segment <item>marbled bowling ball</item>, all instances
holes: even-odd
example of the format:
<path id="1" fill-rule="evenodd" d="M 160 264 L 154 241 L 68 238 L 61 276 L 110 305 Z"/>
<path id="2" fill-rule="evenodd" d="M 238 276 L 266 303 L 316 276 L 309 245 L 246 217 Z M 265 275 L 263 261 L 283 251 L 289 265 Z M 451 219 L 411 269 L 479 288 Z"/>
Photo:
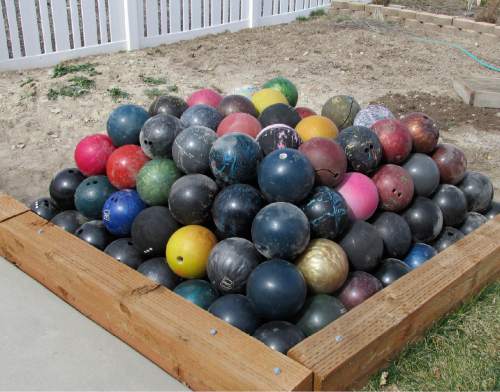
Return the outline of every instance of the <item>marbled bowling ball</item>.
<path id="1" fill-rule="evenodd" d="M 149 108 L 149 115 L 152 117 L 158 114 L 169 114 L 174 116 L 180 118 L 183 113 L 188 107 L 187 103 L 181 98 L 176 96 L 170 95 L 163 95 L 156 98 Z"/>
<path id="2" fill-rule="evenodd" d="M 233 113 L 246 113 L 254 117 L 258 117 L 258 113 L 255 107 L 251 101 L 246 97 L 242 95 L 228 95 L 223 98 L 219 104 L 218 110 L 222 115 L 226 117 Z"/>
<path id="3" fill-rule="evenodd" d="M 354 119 L 353 126 L 362 126 L 367 128 L 371 128 L 377 121 L 384 119 L 393 119 L 395 118 L 391 111 L 387 108 L 381 105 L 368 105 L 367 107 L 359 111 Z"/>
<path id="4" fill-rule="evenodd" d="M 322 107 L 321 115 L 327 117 L 334 122 L 339 130 L 342 130 L 353 125 L 354 119 L 361 108 L 357 101 L 351 96 L 340 95 L 329 98 Z"/>
<path id="5" fill-rule="evenodd" d="M 283 124 L 276 124 L 263 128 L 257 136 L 256 140 L 265 156 L 278 149 L 288 148 L 297 149 L 301 143 L 301 140 L 296 131 L 287 125 Z"/>
<path id="6" fill-rule="evenodd" d="M 439 136 L 439 129 L 435 121 L 424 113 L 415 112 L 409 114 L 402 118 L 402 123 L 406 125 L 411 135 L 413 142 L 413 148 L 415 152 L 429 154 L 434 150 L 438 142 Z"/>
<path id="7" fill-rule="evenodd" d="M 204 126 L 209 128 L 215 131 L 223 118 L 222 114 L 221 114 L 214 108 L 207 105 L 201 104 L 189 107 L 186 111 L 184 111 L 180 119 L 183 124 L 185 128 L 192 126 Z"/>
<path id="8" fill-rule="evenodd" d="M 450 144 L 444 143 L 438 145 L 432 156 L 439 169 L 441 182 L 454 185 L 458 184 L 464 178 L 467 167 L 467 160 L 465 154 L 457 147 Z"/>

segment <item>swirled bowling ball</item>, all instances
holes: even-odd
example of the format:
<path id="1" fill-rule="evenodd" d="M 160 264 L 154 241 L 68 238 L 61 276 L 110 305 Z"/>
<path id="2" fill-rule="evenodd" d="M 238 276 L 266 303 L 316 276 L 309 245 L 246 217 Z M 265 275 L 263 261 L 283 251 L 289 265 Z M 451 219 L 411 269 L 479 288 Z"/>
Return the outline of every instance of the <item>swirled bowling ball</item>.
<path id="1" fill-rule="evenodd" d="M 264 324 L 256 330 L 253 336 L 254 337 L 272 349 L 285 354 L 294 346 L 304 339 L 305 335 L 298 326 L 286 321 L 272 321 Z"/>
<path id="2" fill-rule="evenodd" d="M 296 86 L 289 80 L 283 77 L 279 76 L 264 83 L 263 88 L 265 89 L 269 88 L 280 92 L 284 95 L 290 105 L 294 107 L 297 103 L 298 99 L 298 91 Z"/>
<path id="3" fill-rule="evenodd" d="M 76 190 L 74 198 L 76 209 L 86 217 L 90 219 L 102 219 L 102 209 L 107 199 L 118 190 L 111 184 L 106 176 L 101 175 L 99 176 L 95 176 L 89 177 L 82 181 Z"/>
<path id="4" fill-rule="evenodd" d="M 491 204 L 487 210 L 484 214 L 488 219 L 494 219 L 496 215 L 500 214 L 500 202 L 495 201 L 493 200 Z"/>
<path id="5" fill-rule="evenodd" d="M 440 208 L 436 203 L 429 199 L 424 197 L 418 196 L 403 214 L 403 216 L 409 225 L 412 232 L 413 240 L 416 242 L 429 242 L 434 240 L 438 236 L 442 229 L 443 225 L 443 214 Z"/>
<path id="6" fill-rule="evenodd" d="M 399 215 L 393 212 L 383 212 L 377 215 L 372 223 L 375 228 L 383 240 L 385 253 L 388 257 L 402 259 L 408 252 L 412 243 L 412 234 L 409 226 L 405 219 Z"/>
<path id="7" fill-rule="evenodd" d="M 342 238 L 339 243 L 346 253 L 350 263 L 356 270 L 369 271 L 374 270 L 378 265 L 383 255 L 384 249 L 383 240 L 374 226 L 364 221 L 355 221 Z"/>
<path id="8" fill-rule="evenodd" d="M 170 192 L 170 190 L 175 181 L 181 177 L 181 173 L 178 169 L 173 161 L 169 159 L 163 159 L 154 159 L 146 163 L 139 172 L 136 179 L 136 188 L 142 200 L 149 205 L 167 205 Z"/>
<path id="9" fill-rule="evenodd" d="M 427 244 L 421 243 L 415 243 L 410 250 L 406 256 L 403 261 L 410 269 L 414 269 L 420 266 L 433 257 L 437 254 L 437 251 L 431 246 Z"/>
<path id="10" fill-rule="evenodd" d="M 104 203 L 102 217 L 103 215 L 103 222 L 107 230 L 112 234 L 116 236 L 129 236 L 133 221 L 140 212 L 147 207 L 141 199 L 137 191 L 128 189 L 113 193 Z"/>
<path id="11" fill-rule="evenodd" d="M 141 129 L 139 138 L 141 147 L 145 154 L 150 158 L 172 158 L 172 146 L 176 137 L 183 129 L 181 122 L 178 118 L 168 114 L 159 114 L 147 120 Z"/>
<path id="12" fill-rule="evenodd" d="M 327 138 L 332 139 L 337 137 L 339 132 L 337 127 L 334 122 L 327 117 L 324 116 L 314 115 L 301 120 L 296 126 L 296 130 L 302 140 L 305 142 L 313 138 Z"/>
<path id="13" fill-rule="evenodd" d="M 215 288 L 208 282 L 204 280 L 198 279 L 190 279 L 192 280 L 187 280 L 181 283 L 175 287 L 174 292 L 188 301 L 206 310 L 210 307 L 210 306 L 219 296 L 219 294 Z"/>
<path id="14" fill-rule="evenodd" d="M 404 164 L 402 167 L 409 173 L 413 180 L 415 195 L 427 197 L 433 194 L 440 182 L 440 175 L 438 167 L 432 158 L 424 154 L 416 153 L 411 155 L 409 159 Z"/>
<path id="15" fill-rule="evenodd" d="M 444 143 L 438 145 L 432 156 L 439 169 L 441 182 L 454 185 L 458 184 L 464 177 L 467 169 L 467 160 L 462 150 L 451 144 Z"/>
<path id="16" fill-rule="evenodd" d="M 360 110 L 356 115 L 353 122 L 353 126 L 362 126 L 368 128 L 372 128 L 373 124 L 380 120 L 385 119 L 393 119 L 395 118 L 391 111 L 387 108 L 381 105 L 369 105 L 365 108 Z"/>
<path id="17" fill-rule="evenodd" d="M 268 107 L 279 103 L 288 105 L 288 101 L 284 95 L 279 91 L 273 89 L 267 88 L 262 89 L 256 92 L 252 95 L 251 100 L 258 112 L 258 113 L 262 113 Z"/>
<path id="18" fill-rule="evenodd" d="M 286 148 L 297 149 L 301 143 L 301 140 L 296 131 L 292 128 L 284 124 L 274 124 L 265 128 L 257 135 L 256 140 L 265 156 L 276 150 Z"/>
<path id="19" fill-rule="evenodd" d="M 124 145 L 124 146 L 117 148 L 110 156 L 107 163 L 107 176 L 112 185 L 119 189 L 132 188 L 136 187 L 136 179 L 137 175 L 141 169 L 149 160 L 140 147 L 135 145 Z"/>
<path id="20" fill-rule="evenodd" d="M 468 212 L 464 221 L 459 228 L 461 232 L 465 235 L 469 234 L 488 221 L 487 217 L 479 213 L 475 212 Z"/>
<path id="21" fill-rule="evenodd" d="M 382 157 L 382 148 L 377 135 L 368 128 L 360 126 L 353 126 L 343 130 L 337 138 L 337 141 L 343 148 L 347 158 L 349 166 L 352 170 L 366 174 L 374 171 L 380 164 Z"/>
<path id="22" fill-rule="evenodd" d="M 149 108 L 149 116 L 152 117 L 158 114 L 169 114 L 178 118 L 180 118 L 183 113 L 188 107 L 187 103 L 181 98 L 176 96 L 168 95 L 163 95 L 156 98 Z"/>
<path id="23" fill-rule="evenodd" d="M 115 149 L 111 140 L 107 135 L 99 134 L 96 134 L 87 136 L 80 140 L 75 149 L 74 156 L 75 161 L 78 168 L 85 176 L 90 176 L 104 174 L 106 171 L 106 164 L 109 157 Z"/>
<path id="24" fill-rule="evenodd" d="M 76 168 L 68 168 L 62 170 L 55 175 L 51 181 L 49 188 L 49 192 L 52 199 L 61 210 L 70 210 L 75 208 L 74 200 L 74 196 L 77 188 L 86 177 Z"/>
<path id="25" fill-rule="evenodd" d="M 456 242 L 464 237 L 464 234 L 459 230 L 455 228 L 451 227 L 445 227 L 440 234 L 433 243 L 432 246 L 439 252 L 444 250 Z"/>
<path id="26" fill-rule="evenodd" d="M 141 264 L 139 266 L 136 270 L 154 282 L 162 285 L 172 290 L 182 281 L 177 275 L 175 275 L 168 265 L 165 258 L 161 257 L 157 257 L 145 261 Z"/>
<path id="27" fill-rule="evenodd" d="M 239 294 L 229 294 L 218 298 L 212 303 L 208 309 L 210 313 L 237 328 L 248 334 L 253 334 L 261 322 L 259 317 L 256 313 L 249 299 L 243 295 Z"/>
<path id="28" fill-rule="evenodd" d="M 267 108 L 262 111 L 258 119 L 262 126 L 262 127 L 266 127 L 270 125 L 277 124 L 284 124 L 289 126 L 293 128 L 301 121 L 300 117 L 293 107 L 292 107 L 287 104 L 279 103 L 267 107 Z"/>
<path id="29" fill-rule="evenodd" d="M 75 231 L 75 235 L 79 238 L 91 245 L 103 251 L 107 245 L 112 241 L 112 237 L 106 229 L 102 221 L 98 220 L 94 220 L 85 223 Z"/>
<path id="30" fill-rule="evenodd" d="M 218 107 L 223 98 L 217 91 L 207 88 L 203 88 L 205 89 L 200 89 L 194 92 L 190 95 L 186 101 L 189 107 L 196 105 L 202 104 L 207 105 L 214 108 Z"/>
<path id="31" fill-rule="evenodd" d="M 301 118 L 302 119 L 303 119 L 310 116 L 317 115 L 317 113 L 313 110 L 309 108 L 305 107 L 295 107 L 296 112 L 298 113 Z"/>
<path id="32" fill-rule="evenodd" d="M 253 103 L 246 97 L 242 95 L 229 95 L 224 97 L 221 101 L 218 106 L 218 110 L 225 118 L 233 113 L 245 113 L 250 115 L 254 117 L 258 117 L 258 113 Z"/>
<path id="33" fill-rule="evenodd" d="M 464 179 L 460 182 L 459 187 L 466 197 L 469 211 L 480 212 L 486 212 L 492 201 L 494 192 L 491 180 L 483 174 L 478 172 L 468 171 L 465 175 Z"/>
<path id="34" fill-rule="evenodd" d="M 122 263 L 134 269 L 137 269 L 144 259 L 142 254 L 135 248 L 131 238 L 120 238 L 112 242 L 104 248 L 104 253 L 105 253 Z"/>
<path id="35" fill-rule="evenodd" d="M 172 154 L 174 162 L 181 171 L 187 174 L 194 174 L 196 173 L 205 174 L 210 171 L 209 160 L 209 153 L 211 148 L 217 137 L 216 133 L 207 127 L 199 126 L 193 126 L 183 130 L 175 139 L 172 149 Z"/>
<path id="36" fill-rule="evenodd" d="M 443 184 L 438 187 L 432 199 L 439 207 L 443 215 L 443 226 L 458 226 L 464 221 L 467 213 L 467 201 L 463 192 L 455 186 L 447 184 Z"/>
<path id="37" fill-rule="evenodd" d="M 413 144 L 412 137 L 406 125 L 400 121 L 395 119 L 383 119 L 374 123 L 371 129 L 378 137 L 382 147 L 383 156 L 384 162 L 398 164 L 406 160 L 412 150 Z"/>
<path id="38" fill-rule="evenodd" d="M 342 130 L 353 125 L 354 119 L 361 108 L 357 101 L 353 97 L 344 95 L 340 95 L 329 98 L 322 107 L 321 115 L 327 117 L 334 122 L 339 130 Z"/>
<path id="39" fill-rule="evenodd" d="M 360 304 L 379 291 L 383 289 L 383 285 L 375 276 L 363 271 L 354 271 L 348 278 L 345 284 L 340 290 L 338 297 L 345 307 L 349 310 Z"/>
<path id="40" fill-rule="evenodd" d="M 415 112 L 409 114 L 402 118 L 401 122 L 406 125 L 411 135 L 413 142 L 413 148 L 416 153 L 431 153 L 435 148 L 438 142 L 439 136 L 439 129 L 435 121 L 424 113 Z"/>
<path id="41" fill-rule="evenodd" d="M 346 173 L 341 182 L 336 188 L 335 190 L 342 195 L 347 204 L 350 218 L 354 220 L 356 219 L 363 220 L 369 219 L 375 212 L 379 203 L 379 197 L 377 188 L 372 179 L 361 173 L 351 172 L 353 173 Z"/>
<path id="42" fill-rule="evenodd" d="M 413 179 L 405 169 L 400 166 L 392 164 L 388 164 L 381 166 L 373 176 L 372 179 L 376 186 L 379 194 L 380 206 L 383 210 L 390 211 L 400 211 L 407 207 L 412 201 L 414 193 L 414 188 Z"/>
<path id="43" fill-rule="evenodd" d="M 214 108 L 207 105 L 201 104 L 189 107 L 182 115 L 180 119 L 182 123 L 185 128 L 193 126 L 204 126 L 213 130 L 217 129 L 218 126 L 224 117 Z"/>
<path id="44" fill-rule="evenodd" d="M 386 287 L 391 284 L 401 277 L 407 273 L 411 271 L 411 270 L 405 263 L 400 260 L 393 258 L 389 258 L 384 260 L 375 272 L 374 275 L 382 284 L 385 288 Z"/>
<path id="45" fill-rule="evenodd" d="M 54 224 L 66 231 L 73 234 L 79 227 L 88 221 L 80 212 L 73 210 L 67 210 L 62 212 L 61 212 L 54 216 L 50 221 Z"/>
<path id="46" fill-rule="evenodd" d="M 343 303 L 338 299 L 330 295 L 323 294 L 320 294 L 309 297 L 306 301 L 302 309 L 298 315 L 296 324 L 306 336 L 311 336 L 325 327 L 347 312 L 347 310 Z"/>
<path id="47" fill-rule="evenodd" d="M 217 129 L 217 136 L 220 137 L 226 134 L 234 132 L 243 133 L 248 135 L 254 138 L 258 135 L 262 128 L 262 126 L 258 119 L 247 113 L 233 113 L 230 114 L 222 120 Z"/>
<path id="48" fill-rule="evenodd" d="M 118 107 L 112 111 L 107 121 L 107 132 L 112 141 L 114 146 L 118 147 L 132 144 L 139 145 L 139 135 L 142 127 L 149 117 L 148 113 L 140 106 L 130 104 L 126 104 Z"/>
<path id="49" fill-rule="evenodd" d="M 30 204 L 30 210 L 46 220 L 50 220 L 54 218 L 60 211 L 58 207 L 54 201 L 50 198 L 46 197 L 42 197 L 37 199 Z"/>

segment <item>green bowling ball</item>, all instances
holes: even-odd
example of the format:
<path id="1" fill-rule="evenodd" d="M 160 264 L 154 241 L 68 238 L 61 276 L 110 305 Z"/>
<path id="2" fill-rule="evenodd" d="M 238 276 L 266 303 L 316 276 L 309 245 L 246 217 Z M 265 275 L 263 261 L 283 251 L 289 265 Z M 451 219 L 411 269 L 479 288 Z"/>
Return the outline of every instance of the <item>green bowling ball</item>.
<path id="1" fill-rule="evenodd" d="M 298 91 L 295 85 L 289 80 L 285 78 L 280 76 L 272 79 L 266 82 L 263 86 L 263 88 L 270 88 L 278 91 L 282 93 L 285 97 L 291 106 L 295 107 L 297 103 L 298 99 Z"/>
<path id="2" fill-rule="evenodd" d="M 87 218 L 101 220 L 102 218 L 102 209 L 104 204 L 111 194 L 118 191 L 109 181 L 107 177 L 102 175 L 88 177 L 80 183 L 75 192 L 74 199 L 76 209 Z"/>
<path id="3" fill-rule="evenodd" d="M 140 197 L 144 202 L 152 206 L 157 205 L 167 205 L 171 186 L 182 174 L 171 159 L 153 159 L 143 166 L 137 176 L 136 187 Z"/>
<path id="4" fill-rule="evenodd" d="M 353 97 L 344 95 L 338 95 L 328 99 L 322 108 L 321 115 L 326 117 L 333 121 L 339 130 L 341 130 L 353 125 L 354 119 L 356 115 L 361 109 L 359 104 Z"/>
<path id="5" fill-rule="evenodd" d="M 296 319 L 296 324 L 303 332 L 307 337 L 317 332 L 342 315 L 347 312 L 345 307 L 340 300 L 330 295 L 322 294 L 318 294 L 307 299 L 305 304 Z"/>
<path id="6" fill-rule="evenodd" d="M 197 279 L 187 280 L 179 284 L 174 290 L 175 293 L 179 295 L 185 299 L 206 310 L 219 296 L 217 291 L 208 281 Z"/>

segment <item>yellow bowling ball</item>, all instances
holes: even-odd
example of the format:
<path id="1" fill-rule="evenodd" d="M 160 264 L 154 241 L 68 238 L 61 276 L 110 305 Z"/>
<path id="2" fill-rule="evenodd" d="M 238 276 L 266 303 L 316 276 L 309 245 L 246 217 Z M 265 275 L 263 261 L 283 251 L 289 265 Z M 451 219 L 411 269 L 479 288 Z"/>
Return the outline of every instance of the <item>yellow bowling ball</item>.
<path id="1" fill-rule="evenodd" d="M 274 89 L 269 88 L 265 88 L 255 93 L 252 97 L 251 100 L 254 105 L 259 113 L 262 113 L 266 108 L 270 106 L 278 103 L 289 104 L 287 99 L 281 92 Z"/>
<path id="2" fill-rule="evenodd" d="M 208 259 L 210 252 L 217 242 L 216 236 L 208 229 L 202 226 L 196 225 L 188 225 L 177 230 L 170 238 L 167 243 L 166 250 L 166 255 L 167 263 L 175 274 L 183 278 L 190 279 L 201 278 L 205 276 Z"/>
<path id="3" fill-rule="evenodd" d="M 336 138 L 339 132 L 336 126 L 333 121 L 326 117 L 318 115 L 313 115 L 305 118 L 300 121 L 296 126 L 296 130 L 300 137 L 304 142 L 312 138 L 318 137 L 329 138 Z"/>

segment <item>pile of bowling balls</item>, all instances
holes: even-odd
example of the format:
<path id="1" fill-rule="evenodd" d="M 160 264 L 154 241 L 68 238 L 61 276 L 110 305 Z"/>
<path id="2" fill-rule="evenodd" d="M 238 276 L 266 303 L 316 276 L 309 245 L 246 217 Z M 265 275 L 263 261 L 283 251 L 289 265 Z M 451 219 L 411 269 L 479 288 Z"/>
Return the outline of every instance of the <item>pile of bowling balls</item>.
<path id="1" fill-rule="evenodd" d="M 319 114 L 307 107 L 296 107 L 299 97 L 297 87 L 287 78 L 276 77 L 259 88 L 247 86 L 226 97 L 211 89 L 199 89 L 185 100 L 176 96 L 160 96 L 147 110 L 131 103 L 114 108 L 107 121 L 107 134 L 92 134 L 80 140 L 74 152 L 76 167 L 65 168 L 54 176 L 49 187 L 50 196 L 35 200 L 31 210 L 182 297 L 283 353 L 320 329 L 470 233 L 500 212 L 500 204 L 493 201 L 493 185 L 486 175 L 467 169 L 466 155 L 456 146 L 439 142 L 439 125 L 424 113 L 410 113 L 398 120 L 387 108 L 376 104 L 362 108 L 352 96 L 338 95 L 327 99 Z"/>

